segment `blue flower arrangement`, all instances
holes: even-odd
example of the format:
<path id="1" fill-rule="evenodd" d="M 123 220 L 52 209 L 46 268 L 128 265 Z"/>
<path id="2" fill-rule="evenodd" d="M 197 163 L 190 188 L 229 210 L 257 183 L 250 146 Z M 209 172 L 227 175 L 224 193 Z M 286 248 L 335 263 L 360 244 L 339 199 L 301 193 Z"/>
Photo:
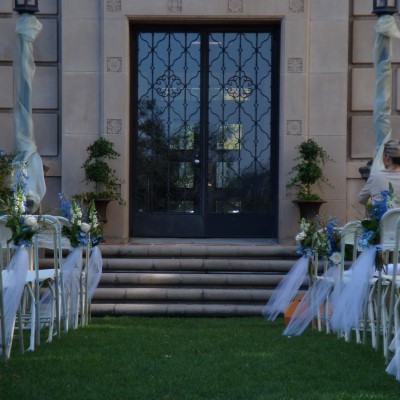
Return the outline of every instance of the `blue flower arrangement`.
<path id="1" fill-rule="evenodd" d="M 389 190 L 381 192 L 382 199 L 379 201 L 373 201 L 367 205 L 366 213 L 367 211 L 367 216 L 361 223 L 363 230 L 361 235 L 358 241 L 358 246 L 363 249 L 371 245 L 379 244 L 380 240 L 380 221 L 384 213 L 391 209 L 396 208 L 396 197 L 392 186 L 389 182 Z"/>
<path id="2" fill-rule="evenodd" d="M 97 246 L 101 241 L 103 237 L 102 230 L 102 225 L 99 223 L 97 214 L 93 200 L 89 205 L 88 211 L 84 212 L 83 208 L 76 199 L 68 197 L 61 193 L 59 195 L 61 215 L 69 220 L 71 224 L 70 228 L 65 225 L 62 229 L 62 234 L 69 238 L 72 247 L 86 247 L 91 239 L 91 246 Z"/>
<path id="3" fill-rule="evenodd" d="M 26 213 L 27 209 L 25 191 L 26 193 L 26 182 L 27 178 L 22 169 L 16 172 L 14 184 L 10 186 L 11 191 L 11 195 L 1 201 L 3 207 L 2 214 L 7 216 L 6 225 L 11 231 L 11 237 L 8 241 L 8 243 L 12 242 L 14 245 L 19 246 L 31 247 L 33 235 L 39 231 L 38 221 L 40 216 L 27 215 Z"/>
<path id="4" fill-rule="evenodd" d="M 329 258 L 336 265 L 340 259 L 340 233 L 338 227 L 338 223 L 336 219 L 331 217 L 328 219 L 322 215 L 318 215 L 309 221 L 303 218 L 300 221 L 300 232 L 296 235 L 297 247 L 297 253 L 303 256 L 311 257 L 317 254 L 321 257 Z"/>
<path id="5" fill-rule="evenodd" d="M 62 232 L 63 235 L 69 238 L 72 247 L 84 247 L 88 245 L 89 237 L 90 225 L 82 221 L 83 214 L 82 209 L 80 205 L 77 201 L 66 196 L 61 193 L 59 195 L 61 214 L 64 218 L 68 219 L 71 225 L 70 227 L 64 226 L 63 225 Z"/>

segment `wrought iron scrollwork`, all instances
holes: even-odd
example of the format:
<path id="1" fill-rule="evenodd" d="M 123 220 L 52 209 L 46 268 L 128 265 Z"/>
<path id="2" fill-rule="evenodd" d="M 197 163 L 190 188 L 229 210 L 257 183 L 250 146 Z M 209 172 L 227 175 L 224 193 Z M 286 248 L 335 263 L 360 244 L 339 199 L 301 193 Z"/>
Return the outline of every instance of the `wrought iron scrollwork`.
<path id="1" fill-rule="evenodd" d="M 173 74 L 171 75 L 163 75 L 156 79 L 156 82 L 154 86 L 157 93 L 162 97 L 170 97 L 174 98 L 181 94 L 185 87 L 181 79 L 177 75 Z"/>
<path id="2" fill-rule="evenodd" d="M 251 96 L 255 88 L 255 84 L 251 78 L 247 76 L 243 76 L 235 75 L 227 80 L 226 86 L 228 86 L 226 89 L 227 93 L 233 98 L 238 101 L 244 100 Z"/>

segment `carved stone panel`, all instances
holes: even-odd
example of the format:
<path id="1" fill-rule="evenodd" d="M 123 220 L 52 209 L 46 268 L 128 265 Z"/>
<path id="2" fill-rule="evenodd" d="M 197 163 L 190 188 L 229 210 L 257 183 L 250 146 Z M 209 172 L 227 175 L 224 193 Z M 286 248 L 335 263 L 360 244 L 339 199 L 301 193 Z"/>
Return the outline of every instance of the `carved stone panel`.
<path id="1" fill-rule="evenodd" d="M 121 134 L 122 132 L 122 120 L 120 119 L 107 119 L 107 134 Z"/>
<path id="2" fill-rule="evenodd" d="M 176 12 L 174 13 L 182 12 L 182 0 L 168 0 L 167 5 L 168 10 L 171 12 Z"/>
<path id="3" fill-rule="evenodd" d="M 291 135 L 300 136 L 302 135 L 302 121 L 300 120 L 287 120 L 287 135 Z"/>
<path id="4" fill-rule="evenodd" d="M 122 70 L 122 57 L 107 57 L 107 72 L 121 72 Z"/>
<path id="5" fill-rule="evenodd" d="M 121 0 L 107 0 L 106 4 L 108 13 L 109 12 L 121 12 Z"/>
<path id="6" fill-rule="evenodd" d="M 288 58 L 288 60 L 287 69 L 289 73 L 299 73 L 303 72 L 303 59 L 301 58 Z"/>
<path id="7" fill-rule="evenodd" d="M 304 0 L 289 0 L 289 11 L 293 13 L 304 13 Z"/>
<path id="8" fill-rule="evenodd" d="M 228 11 L 231 12 L 235 13 L 239 13 L 243 12 L 243 0 L 228 0 Z"/>

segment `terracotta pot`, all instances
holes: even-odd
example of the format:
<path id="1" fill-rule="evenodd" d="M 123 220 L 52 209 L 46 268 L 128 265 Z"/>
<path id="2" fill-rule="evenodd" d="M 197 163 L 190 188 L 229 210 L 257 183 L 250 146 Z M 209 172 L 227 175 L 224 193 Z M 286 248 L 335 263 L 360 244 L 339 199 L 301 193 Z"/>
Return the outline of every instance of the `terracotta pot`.
<path id="1" fill-rule="evenodd" d="M 320 208 L 322 204 L 327 203 L 323 200 L 294 200 L 293 203 L 297 204 L 300 210 L 300 218 L 311 219 L 312 219 L 317 215 L 318 215 Z"/>
<path id="2" fill-rule="evenodd" d="M 99 217 L 100 223 L 101 221 L 104 225 L 107 221 L 107 212 L 106 214 L 108 204 L 113 200 L 111 199 L 96 199 L 94 200 L 95 206 Z"/>

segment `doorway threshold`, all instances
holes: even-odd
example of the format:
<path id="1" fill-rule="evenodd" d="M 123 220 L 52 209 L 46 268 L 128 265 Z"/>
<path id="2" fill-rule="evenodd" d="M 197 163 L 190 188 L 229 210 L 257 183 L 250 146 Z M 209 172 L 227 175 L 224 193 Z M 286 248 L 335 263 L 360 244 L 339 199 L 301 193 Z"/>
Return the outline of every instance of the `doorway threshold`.
<path id="1" fill-rule="evenodd" d="M 161 244 L 163 245 L 168 244 L 172 245 L 177 244 L 184 244 L 207 245 L 232 245 L 237 246 L 244 245 L 242 246 L 261 245 L 278 245 L 277 239 L 267 238 L 153 238 L 137 237 L 133 237 L 129 239 L 129 244 L 150 244 L 154 245 Z"/>

